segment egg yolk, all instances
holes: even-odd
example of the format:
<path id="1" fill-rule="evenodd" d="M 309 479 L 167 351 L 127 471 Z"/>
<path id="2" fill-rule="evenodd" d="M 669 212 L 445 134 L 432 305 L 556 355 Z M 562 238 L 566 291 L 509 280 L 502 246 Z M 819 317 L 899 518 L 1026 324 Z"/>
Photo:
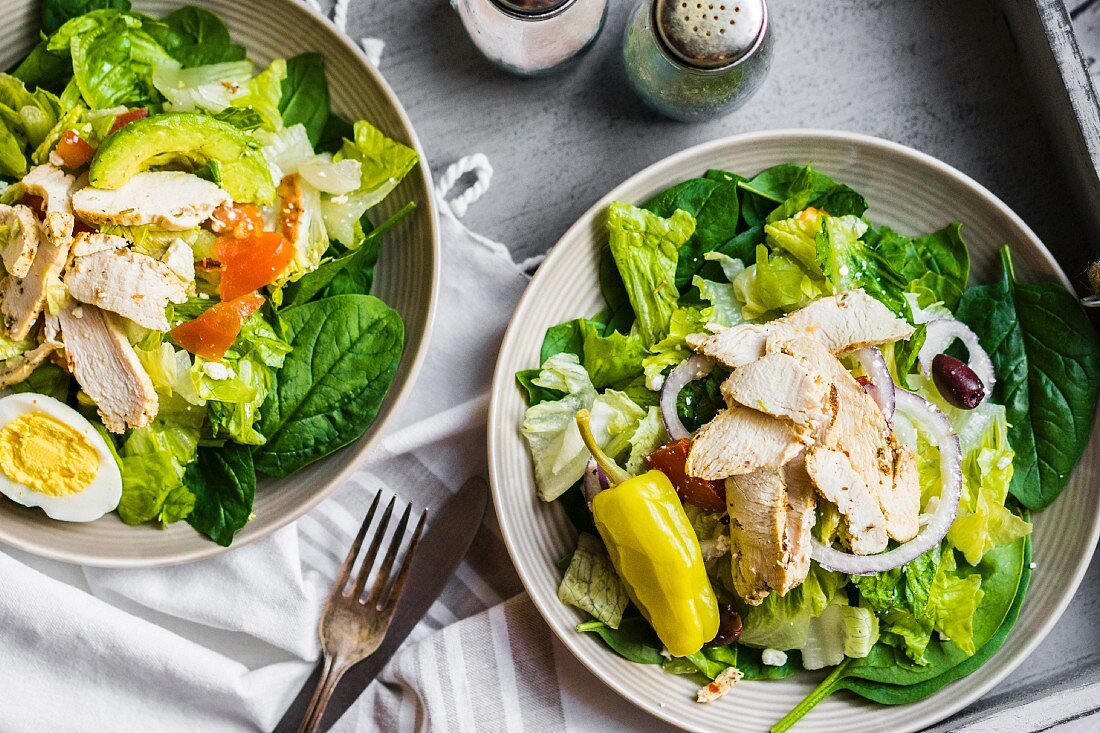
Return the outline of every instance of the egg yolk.
<path id="1" fill-rule="evenodd" d="M 79 431 L 43 411 L 36 411 L 21 416 L 0 428 L 0 470 L 10 479 L 33 491 L 53 496 L 66 496 L 82 492 L 96 476 L 99 468 L 99 456 L 96 450 Z"/>

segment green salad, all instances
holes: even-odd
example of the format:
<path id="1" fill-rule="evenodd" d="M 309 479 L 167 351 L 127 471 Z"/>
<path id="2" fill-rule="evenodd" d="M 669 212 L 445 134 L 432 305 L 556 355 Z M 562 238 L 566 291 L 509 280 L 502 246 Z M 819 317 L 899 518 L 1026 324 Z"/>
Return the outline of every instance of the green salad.
<path id="1" fill-rule="evenodd" d="M 185 522 L 224 546 L 251 518 L 258 474 L 285 477 L 357 439 L 372 423 L 396 373 L 404 346 L 404 326 L 397 312 L 370 293 L 382 236 L 415 206 L 412 202 L 383 222 L 372 212 L 417 164 L 417 153 L 364 121 L 350 122 L 331 112 L 323 58 L 315 52 L 257 65 L 215 14 L 189 5 L 158 19 L 132 11 L 128 0 L 44 0 L 41 40 L 19 64 L 0 76 L 0 249 L 3 265 L 0 293 L 0 388 L 0 493 L 63 521 L 91 521 L 114 509 L 126 524 Z"/>
<path id="2" fill-rule="evenodd" d="M 1100 382 L 1100 345 L 1073 295 L 1057 284 L 1018 282 L 1008 245 L 1000 252 L 1000 276 L 988 284 L 970 284 L 970 257 L 959 222 L 917 237 L 869 221 L 864 196 L 806 164 L 776 165 L 749 177 L 718 169 L 679 183 L 643 204 L 611 203 L 598 275 L 606 309 L 548 329 L 537 367 L 515 375 L 529 405 L 520 429 L 530 449 L 540 499 L 560 503 L 580 533 L 575 551 L 561 560 L 560 600 L 584 612 L 577 632 L 597 635 L 614 654 L 700 680 L 699 702 L 716 701 L 740 679 L 779 679 L 811 670 L 832 670 L 815 691 L 774 727 L 785 731 L 824 698 L 841 689 L 887 705 L 918 701 L 975 670 L 1000 648 L 1019 615 L 1031 574 L 1031 515 L 1058 497 L 1089 440 Z"/>

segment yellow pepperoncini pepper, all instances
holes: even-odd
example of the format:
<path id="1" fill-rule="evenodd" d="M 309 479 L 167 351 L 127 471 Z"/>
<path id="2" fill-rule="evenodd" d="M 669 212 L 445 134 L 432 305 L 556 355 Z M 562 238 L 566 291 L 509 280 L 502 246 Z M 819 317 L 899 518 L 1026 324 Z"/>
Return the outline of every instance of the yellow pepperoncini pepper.
<path id="1" fill-rule="evenodd" d="M 649 622 L 671 655 L 678 656 L 693 654 L 716 636 L 719 624 L 717 600 L 706 571 L 699 542 L 672 484 L 664 474 L 654 470 L 633 478 L 602 452 L 591 433 L 588 410 L 577 413 L 577 422 L 587 447 L 614 486 L 597 494 L 591 502 L 594 522 L 630 598 Z"/>

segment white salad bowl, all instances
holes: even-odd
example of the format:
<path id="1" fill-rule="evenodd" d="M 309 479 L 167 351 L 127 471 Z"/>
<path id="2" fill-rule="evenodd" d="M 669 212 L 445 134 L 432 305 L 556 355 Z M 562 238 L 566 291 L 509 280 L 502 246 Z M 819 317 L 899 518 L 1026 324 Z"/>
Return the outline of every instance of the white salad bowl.
<path id="1" fill-rule="evenodd" d="M 411 123 L 391 88 L 355 45 L 324 18 L 294 0 L 206 0 L 200 5 L 218 15 L 229 27 L 234 41 L 246 47 L 252 60 L 265 66 L 274 58 L 287 58 L 310 50 L 323 53 L 333 111 L 350 120 L 366 119 L 389 136 L 417 150 L 421 161 L 374 212 L 384 219 L 412 200 L 418 207 L 386 235 L 375 275 L 374 294 L 399 312 L 405 325 L 405 348 L 394 382 L 373 424 L 357 442 L 281 480 L 260 478 L 257 486 L 253 519 L 235 536 L 233 549 L 263 537 L 304 514 L 341 485 L 357 460 L 372 446 L 411 389 L 424 356 L 435 307 L 438 277 L 439 243 L 429 168 Z M 0 500 L 0 541 L 31 553 L 60 560 L 103 567 L 144 567 L 175 564 L 206 558 L 226 550 L 181 521 L 162 529 L 155 525 L 125 526 L 114 512 L 92 523 L 76 524 L 51 521 L 41 512 Z M 0 31 L 0 68 L 8 68 L 22 58 L 39 38 L 41 3 L 24 0 L 0 0 L 0 12 L 6 20 Z M 133 9 L 159 18 L 187 3 L 170 0 L 137 0 Z"/>
<path id="2" fill-rule="evenodd" d="M 576 317 L 593 315 L 604 307 L 597 282 L 598 249 L 607 241 L 605 212 L 611 200 L 639 203 L 671 185 L 717 167 L 749 175 L 782 162 L 807 162 L 866 196 L 871 221 L 911 234 L 930 232 L 959 219 L 972 256 L 972 282 L 987 282 L 1000 275 L 996 252 L 1005 242 L 1011 246 L 1017 275 L 1022 280 L 1048 280 L 1070 285 L 1050 254 L 1026 224 L 992 193 L 951 166 L 901 145 L 867 136 L 835 131 L 789 130 L 740 135 L 707 143 L 678 153 L 638 173 L 602 198 L 569 229 L 542 264 L 520 302 L 502 346 L 494 378 L 488 432 L 493 499 L 503 536 L 521 580 L 547 623 L 572 653 L 609 687 L 652 714 L 691 731 L 760 731 L 769 729 L 813 689 L 824 673 L 803 673 L 781 681 L 740 682 L 722 699 L 706 705 L 695 703 L 696 681 L 663 672 L 659 666 L 634 664 L 614 654 L 594 635 L 574 631 L 583 614 L 557 600 L 558 561 L 575 547 L 575 531 L 558 504 L 547 505 L 537 498 L 530 457 L 519 431 L 526 405 L 513 377 L 516 371 L 538 366 L 540 345 L 547 327 Z M 1100 534 L 1100 495 L 1089 482 L 1100 463 L 1100 448 L 1093 438 L 1061 497 L 1034 518 L 1034 573 L 1019 621 L 1002 648 L 980 669 L 915 705 L 889 707 L 839 692 L 818 705 L 794 728 L 801 733 L 915 731 L 936 723 L 984 694 L 1013 671 L 1052 629 L 1078 587 Z"/>

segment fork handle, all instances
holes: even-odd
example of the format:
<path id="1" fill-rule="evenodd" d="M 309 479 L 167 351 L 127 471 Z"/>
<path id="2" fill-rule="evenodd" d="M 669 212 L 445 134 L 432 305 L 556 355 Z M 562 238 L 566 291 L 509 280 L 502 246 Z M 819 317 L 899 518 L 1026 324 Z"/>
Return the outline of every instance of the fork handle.
<path id="1" fill-rule="evenodd" d="M 325 655 L 322 665 L 321 673 L 303 721 L 298 729 L 298 733 L 314 733 L 319 729 L 323 716 L 331 697 L 348 666 L 335 658 Z"/>

